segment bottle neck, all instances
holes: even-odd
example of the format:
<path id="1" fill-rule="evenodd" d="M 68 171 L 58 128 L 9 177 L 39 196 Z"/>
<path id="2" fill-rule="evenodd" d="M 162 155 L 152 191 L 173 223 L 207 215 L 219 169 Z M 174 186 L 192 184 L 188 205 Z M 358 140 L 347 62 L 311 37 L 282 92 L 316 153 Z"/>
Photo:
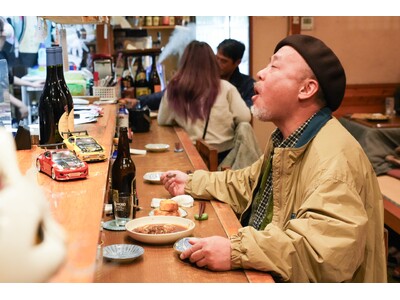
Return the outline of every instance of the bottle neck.
<path id="1" fill-rule="evenodd" d="M 118 149 L 118 153 L 117 157 L 126 158 L 130 158 L 130 149 L 127 131 L 127 128 L 125 127 L 121 127 L 119 133 Z"/>
<path id="2" fill-rule="evenodd" d="M 139 70 L 145 69 L 143 67 L 142 61 L 142 57 L 138 57 L 138 61 L 137 68 Z"/>
<path id="3" fill-rule="evenodd" d="M 58 79 L 62 81 L 65 81 L 64 74 L 63 65 L 58 65 L 56 66 Z"/>
<path id="4" fill-rule="evenodd" d="M 58 80 L 58 68 L 60 64 L 60 54 L 62 59 L 61 49 L 59 49 L 56 47 L 51 47 L 46 49 L 46 78 L 46 84 L 49 80 L 49 82 L 56 81 Z"/>
<path id="5" fill-rule="evenodd" d="M 55 56 L 55 62 L 57 66 L 57 71 L 58 79 L 62 81 L 65 81 L 64 77 L 63 62 L 62 49 L 61 47 L 57 47 L 56 49 Z"/>
<path id="6" fill-rule="evenodd" d="M 53 82 L 58 80 L 57 73 L 57 69 L 55 65 L 47 65 L 46 70 L 46 84 Z"/>

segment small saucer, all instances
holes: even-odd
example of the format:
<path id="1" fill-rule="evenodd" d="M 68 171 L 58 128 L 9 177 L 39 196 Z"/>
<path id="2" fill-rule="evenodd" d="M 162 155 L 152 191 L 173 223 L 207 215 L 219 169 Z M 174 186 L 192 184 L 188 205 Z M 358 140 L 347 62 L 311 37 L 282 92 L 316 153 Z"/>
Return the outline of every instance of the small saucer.
<path id="1" fill-rule="evenodd" d="M 112 244 L 114 245 L 110 245 L 103 248 L 103 257 L 109 260 L 121 262 L 130 262 L 143 255 L 144 251 L 145 250 L 141 247 L 136 245 L 128 244 Z"/>
<path id="2" fill-rule="evenodd" d="M 192 247 L 193 245 L 189 243 L 189 240 L 192 239 L 197 239 L 193 237 L 185 237 L 175 242 L 173 246 L 174 250 L 179 254 L 180 254 L 186 250 Z"/>
<path id="3" fill-rule="evenodd" d="M 116 220 L 115 219 L 103 223 L 103 228 L 108 230 L 115 231 L 122 231 L 126 230 L 125 226 L 119 226 L 116 224 Z"/>
<path id="4" fill-rule="evenodd" d="M 148 182 L 157 184 L 161 184 L 161 179 L 160 181 L 161 174 L 164 172 L 148 172 L 143 176 L 144 180 Z"/>
<path id="5" fill-rule="evenodd" d="M 367 115 L 366 119 L 369 121 L 388 121 L 390 118 L 390 116 L 381 114 L 382 113 L 375 113 Z"/>

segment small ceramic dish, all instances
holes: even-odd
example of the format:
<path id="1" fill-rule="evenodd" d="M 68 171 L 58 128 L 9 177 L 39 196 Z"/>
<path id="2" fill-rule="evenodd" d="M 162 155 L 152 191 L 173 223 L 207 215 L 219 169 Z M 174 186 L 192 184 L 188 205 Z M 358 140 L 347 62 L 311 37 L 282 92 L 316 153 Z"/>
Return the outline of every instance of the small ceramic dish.
<path id="1" fill-rule="evenodd" d="M 130 262 L 143 255 L 144 251 L 145 250 L 141 247 L 136 245 L 128 244 L 112 244 L 114 245 L 110 245 L 103 248 L 103 257 L 109 260 L 121 262 Z"/>
<path id="2" fill-rule="evenodd" d="M 180 215 L 180 217 L 186 217 L 187 215 L 187 214 L 186 210 L 182 209 L 183 208 L 178 208 L 178 211 Z M 154 209 L 150 211 L 149 216 L 154 216 Z"/>
<path id="3" fill-rule="evenodd" d="M 143 177 L 144 180 L 151 183 L 157 184 L 161 184 L 161 179 L 160 181 L 161 174 L 164 172 L 147 172 Z"/>
<path id="4" fill-rule="evenodd" d="M 178 254 L 180 254 L 186 250 L 192 247 L 193 245 L 189 243 L 189 240 L 192 239 L 197 239 L 193 237 L 186 237 L 179 240 L 174 243 L 173 248 Z"/>
<path id="5" fill-rule="evenodd" d="M 121 226 L 117 225 L 115 219 L 103 223 L 103 228 L 108 230 L 115 231 L 122 231 L 126 230 L 125 226 Z"/>
<path id="6" fill-rule="evenodd" d="M 145 149 L 151 152 L 163 152 L 168 150 L 170 146 L 167 144 L 146 144 L 145 147 Z"/>

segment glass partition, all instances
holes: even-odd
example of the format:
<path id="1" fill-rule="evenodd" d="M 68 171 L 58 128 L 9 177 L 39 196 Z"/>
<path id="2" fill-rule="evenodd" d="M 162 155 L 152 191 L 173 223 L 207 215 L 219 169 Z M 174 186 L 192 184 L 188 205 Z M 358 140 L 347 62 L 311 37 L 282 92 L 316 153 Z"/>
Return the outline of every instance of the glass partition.
<path id="1" fill-rule="evenodd" d="M 0 59 L 0 126 L 4 126 L 12 128 L 11 127 L 11 107 L 10 102 L 9 85 L 8 68 L 7 61 L 4 59 Z"/>

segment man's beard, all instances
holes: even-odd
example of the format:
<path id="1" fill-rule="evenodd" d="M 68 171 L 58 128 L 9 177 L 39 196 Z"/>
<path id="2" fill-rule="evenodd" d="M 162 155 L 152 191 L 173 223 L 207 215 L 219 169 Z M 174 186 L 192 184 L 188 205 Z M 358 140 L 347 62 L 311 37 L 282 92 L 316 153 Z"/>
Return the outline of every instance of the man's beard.
<path id="1" fill-rule="evenodd" d="M 263 107 L 261 108 L 257 107 L 254 105 L 252 105 L 251 108 L 251 112 L 254 117 L 261 121 L 269 121 L 270 119 L 270 114 L 267 108 Z"/>

